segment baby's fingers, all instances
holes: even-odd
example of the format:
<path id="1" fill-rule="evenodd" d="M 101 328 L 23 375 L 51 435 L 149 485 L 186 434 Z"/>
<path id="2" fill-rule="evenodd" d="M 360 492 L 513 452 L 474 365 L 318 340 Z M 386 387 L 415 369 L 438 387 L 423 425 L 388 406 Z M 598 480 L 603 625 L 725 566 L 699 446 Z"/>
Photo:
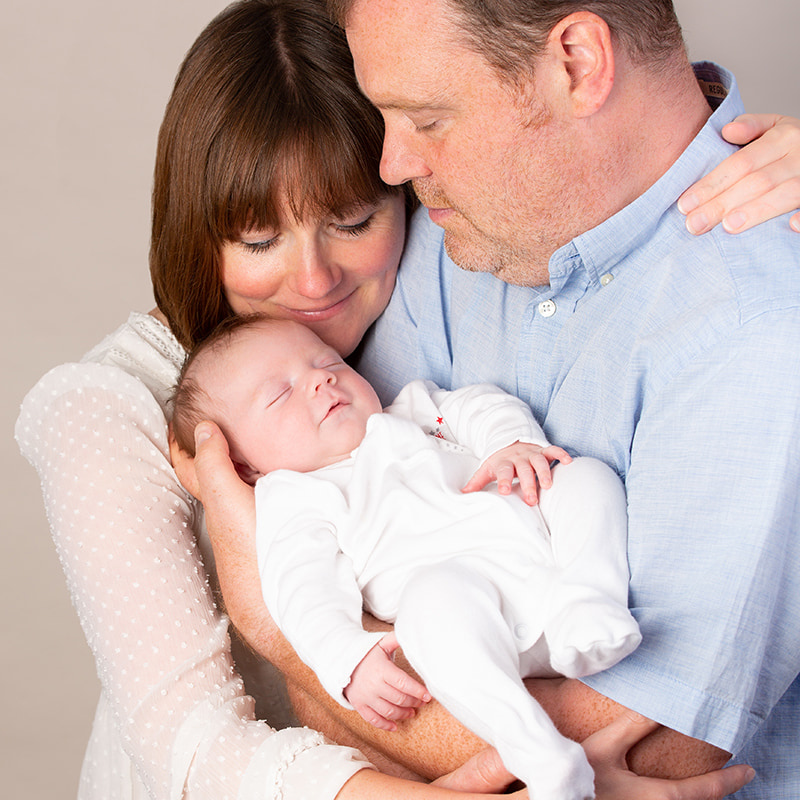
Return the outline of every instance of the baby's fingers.
<path id="1" fill-rule="evenodd" d="M 432 697 L 425 686 L 400 668 L 391 664 L 384 675 L 385 690 L 382 694 L 383 699 L 397 706 L 416 708 L 430 701 Z"/>
<path id="2" fill-rule="evenodd" d="M 542 449 L 542 454 L 549 462 L 558 461 L 561 463 L 566 464 L 571 462 L 572 458 L 567 451 L 562 448 L 557 446 L 550 445 Z"/>
<path id="3" fill-rule="evenodd" d="M 515 469 L 519 482 L 519 490 L 526 504 L 533 506 L 538 503 L 538 488 L 537 473 L 534 463 L 535 459 L 522 461 L 515 465 Z"/>
<path id="4" fill-rule="evenodd" d="M 479 491 L 489 484 L 494 479 L 494 475 L 488 465 L 484 462 L 472 476 L 462 489 L 462 493 L 467 493 Z"/>
<path id="5" fill-rule="evenodd" d="M 407 711 L 400 709 L 396 709 L 378 699 L 371 705 L 355 706 L 356 710 L 366 722 L 379 729 L 393 732 L 397 730 L 397 726 L 392 716 L 399 721 L 414 715 L 413 708 Z"/>

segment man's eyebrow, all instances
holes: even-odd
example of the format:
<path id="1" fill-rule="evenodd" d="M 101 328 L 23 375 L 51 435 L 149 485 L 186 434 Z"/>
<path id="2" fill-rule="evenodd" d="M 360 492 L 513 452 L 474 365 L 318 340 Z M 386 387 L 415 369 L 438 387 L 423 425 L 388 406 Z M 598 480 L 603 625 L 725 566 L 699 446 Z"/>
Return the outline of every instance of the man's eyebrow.
<path id="1" fill-rule="evenodd" d="M 416 102 L 411 102 L 394 101 L 383 103 L 377 103 L 376 106 L 379 110 L 393 110 L 405 112 L 419 112 L 434 111 L 436 112 L 448 110 L 448 106 L 442 102 L 435 101 L 422 103 Z"/>
<path id="2" fill-rule="evenodd" d="M 380 110 L 394 110 L 406 112 L 446 111 L 451 108 L 452 98 L 446 89 L 440 89 L 419 99 L 410 96 L 406 98 L 388 95 L 383 100 L 380 96 L 372 100 L 373 104 Z"/>

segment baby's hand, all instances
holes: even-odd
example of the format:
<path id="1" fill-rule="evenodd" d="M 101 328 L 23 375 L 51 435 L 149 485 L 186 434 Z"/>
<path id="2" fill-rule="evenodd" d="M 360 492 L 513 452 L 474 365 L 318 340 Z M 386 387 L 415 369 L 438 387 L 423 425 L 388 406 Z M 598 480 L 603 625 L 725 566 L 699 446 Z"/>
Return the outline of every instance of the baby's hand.
<path id="1" fill-rule="evenodd" d="M 518 478 L 522 497 L 528 505 L 535 506 L 538 502 L 538 488 L 547 489 L 552 485 L 550 465 L 551 461 L 558 461 L 565 464 L 571 462 L 571 456 L 562 448 L 554 446 L 541 447 L 537 445 L 517 442 L 498 451 L 485 460 L 463 488 L 465 493 L 481 490 L 495 479 L 501 495 L 511 494 L 514 477 Z"/>
<path id="2" fill-rule="evenodd" d="M 394 633 L 389 633 L 370 650 L 353 671 L 350 682 L 344 691 L 344 696 L 366 721 L 383 730 L 394 731 L 398 728 L 393 720 L 404 720 L 414 716 L 415 709 L 432 699 L 424 686 L 394 664 L 392 655 L 399 645 Z"/>

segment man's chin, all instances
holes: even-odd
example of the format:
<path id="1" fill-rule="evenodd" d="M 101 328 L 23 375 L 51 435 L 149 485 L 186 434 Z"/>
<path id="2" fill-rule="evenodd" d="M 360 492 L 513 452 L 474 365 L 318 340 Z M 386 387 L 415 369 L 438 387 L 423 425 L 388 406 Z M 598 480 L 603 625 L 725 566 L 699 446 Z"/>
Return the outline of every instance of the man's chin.
<path id="1" fill-rule="evenodd" d="M 464 236 L 445 229 L 444 240 L 445 249 L 450 259 L 460 268 L 469 272 L 486 272 L 492 274 L 497 271 L 496 262 L 496 257 L 486 248 Z"/>

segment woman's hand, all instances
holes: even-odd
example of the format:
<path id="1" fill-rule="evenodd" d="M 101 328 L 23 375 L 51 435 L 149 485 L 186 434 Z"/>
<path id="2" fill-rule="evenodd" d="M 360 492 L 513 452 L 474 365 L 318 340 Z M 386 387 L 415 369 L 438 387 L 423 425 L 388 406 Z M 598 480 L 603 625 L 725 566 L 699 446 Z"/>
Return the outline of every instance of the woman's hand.
<path id="1" fill-rule="evenodd" d="M 431 785 L 459 792 L 483 794 L 500 793 L 515 781 L 514 777 L 505 767 L 496 749 L 491 746 L 482 750 L 465 762 L 462 766 L 434 781 Z M 523 798 L 528 798 L 528 792 L 524 790 L 509 796 Z"/>
<path id="2" fill-rule="evenodd" d="M 253 649 L 283 669 L 285 660 L 297 659 L 272 620 L 264 603 L 257 564 L 255 495 L 253 487 L 242 481 L 230 459 L 227 441 L 219 428 L 211 422 L 201 422 L 195 430 L 196 454 L 194 458 L 182 451 L 171 440 L 170 451 L 174 468 L 185 488 L 204 504 L 206 526 L 214 553 L 219 584 L 230 619 Z"/>
<path id="3" fill-rule="evenodd" d="M 621 716 L 585 740 L 582 745 L 595 772 L 595 788 L 597 800 L 715 800 L 739 790 L 753 778 L 755 773 L 750 766 L 739 765 L 680 780 L 666 780 L 639 776 L 629 770 L 626 760 L 627 753 L 635 744 L 658 728 L 658 724 L 633 711 L 626 710 Z"/>
<path id="4" fill-rule="evenodd" d="M 196 454 L 193 458 L 180 449 L 170 433 L 170 453 L 174 469 L 184 487 L 203 503 L 209 535 L 215 547 L 224 535 L 255 537 L 255 505 L 254 490 L 240 478 L 230 458 L 228 444 L 220 429 L 214 423 L 205 421 L 199 424 L 195 430 Z"/>
<path id="5" fill-rule="evenodd" d="M 721 222 L 728 233 L 738 233 L 772 218 L 800 207 L 800 120 L 785 116 L 744 114 L 722 128 L 722 135 L 731 143 L 748 145 L 718 165 L 715 169 L 684 192 L 678 201 L 678 210 L 687 215 L 686 224 L 690 233 L 703 234 Z M 800 211 L 790 219 L 793 229 L 800 232 Z"/>

